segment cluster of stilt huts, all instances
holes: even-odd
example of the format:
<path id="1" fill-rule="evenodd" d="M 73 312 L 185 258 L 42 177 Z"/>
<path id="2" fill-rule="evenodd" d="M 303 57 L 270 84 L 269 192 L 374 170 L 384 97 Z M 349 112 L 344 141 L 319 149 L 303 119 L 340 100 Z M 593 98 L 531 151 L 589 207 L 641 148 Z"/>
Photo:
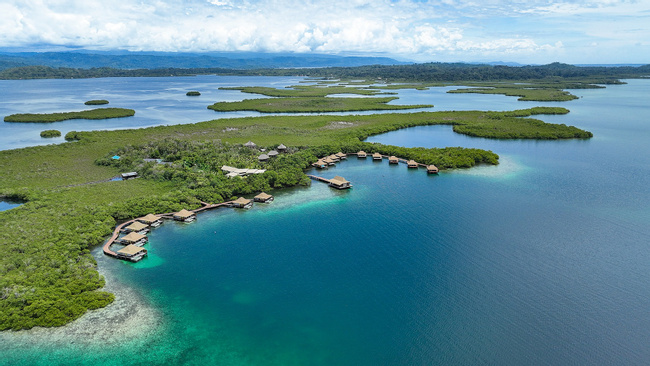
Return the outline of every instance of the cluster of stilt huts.
<path id="1" fill-rule="evenodd" d="M 356 153 L 349 153 L 349 155 L 355 155 L 360 159 L 366 159 L 369 155 L 373 161 L 383 161 L 384 159 L 388 159 L 389 164 L 394 164 L 405 163 L 407 167 L 416 169 L 422 167 L 426 168 L 427 174 L 437 174 L 440 170 L 434 165 L 428 165 L 416 162 L 417 161 L 399 158 L 395 156 L 389 156 L 378 153 L 369 154 L 363 151 L 360 151 Z M 311 165 L 319 169 L 325 169 L 336 164 L 342 160 L 347 158 L 347 154 L 341 152 L 321 158 Z"/>
<path id="2" fill-rule="evenodd" d="M 219 204 L 212 204 L 204 203 L 203 207 L 193 210 L 183 209 L 177 212 L 161 214 L 151 214 L 129 221 L 117 226 L 112 237 L 104 244 L 103 250 L 105 254 L 120 259 L 136 262 L 148 255 L 147 250 L 143 246 L 148 243 L 148 238 L 147 234 L 154 228 L 162 224 L 163 219 L 170 219 L 181 222 L 190 223 L 196 220 L 198 212 L 219 207 L 230 207 L 247 209 L 253 207 L 253 202 L 266 203 L 270 203 L 274 200 L 273 196 L 262 191 L 252 199 L 248 199 L 241 197 L 232 201 Z M 122 246 L 116 252 L 111 248 L 115 245 Z"/>

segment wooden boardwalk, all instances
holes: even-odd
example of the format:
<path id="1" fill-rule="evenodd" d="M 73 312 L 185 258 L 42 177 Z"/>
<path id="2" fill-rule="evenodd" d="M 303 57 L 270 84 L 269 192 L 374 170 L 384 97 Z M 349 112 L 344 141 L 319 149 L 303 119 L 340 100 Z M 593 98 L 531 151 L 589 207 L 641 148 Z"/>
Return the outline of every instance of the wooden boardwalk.
<path id="1" fill-rule="evenodd" d="M 332 183 L 331 182 L 330 180 L 325 178 L 313 175 L 306 174 L 311 179 L 327 183 L 328 184 Z"/>
<path id="2" fill-rule="evenodd" d="M 102 248 L 104 254 L 112 257 L 119 258 L 116 252 L 110 249 L 110 247 L 115 241 L 119 236 L 121 231 L 124 227 L 129 225 L 137 220 L 139 218 L 136 218 L 125 222 L 117 226 L 116 227 L 111 237 L 105 243 Z M 197 213 L 207 210 L 216 208 L 221 207 L 228 207 L 233 201 L 230 201 L 217 204 L 212 204 L 204 202 L 200 202 L 203 206 L 197 209 L 190 211 Z M 168 219 L 172 219 L 175 212 L 168 213 L 156 214 L 154 215 L 163 218 Z"/>

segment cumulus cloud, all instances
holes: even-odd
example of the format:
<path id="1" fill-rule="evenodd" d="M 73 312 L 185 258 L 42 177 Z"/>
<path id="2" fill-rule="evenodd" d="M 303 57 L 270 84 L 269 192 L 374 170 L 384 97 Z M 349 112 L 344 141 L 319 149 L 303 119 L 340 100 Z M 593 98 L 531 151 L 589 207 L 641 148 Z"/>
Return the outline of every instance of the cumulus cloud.
<path id="1" fill-rule="evenodd" d="M 635 1 L 615 0 L 552 1 L 544 0 L 442 0 L 425 2 L 412 0 L 239 0 L 144 0 L 137 2 L 126 0 L 99 1 L 87 0 L 5 0 L 0 6 L 0 47 L 16 47 L 34 44 L 49 44 L 97 49 L 116 49 L 166 51 L 255 51 L 278 52 L 370 52 L 423 57 L 438 57 L 442 55 L 515 53 L 524 54 L 558 49 L 557 42 L 563 40 L 543 37 L 522 27 L 509 30 L 490 33 L 496 22 L 507 22 L 509 17 L 530 17 L 547 14 L 590 12 L 603 8 L 639 9 Z"/>

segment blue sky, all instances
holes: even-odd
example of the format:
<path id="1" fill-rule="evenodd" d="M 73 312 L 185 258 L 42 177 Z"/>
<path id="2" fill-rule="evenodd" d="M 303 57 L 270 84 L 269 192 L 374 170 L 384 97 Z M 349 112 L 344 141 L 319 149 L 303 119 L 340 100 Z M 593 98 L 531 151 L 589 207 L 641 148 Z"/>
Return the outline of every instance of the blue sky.
<path id="1" fill-rule="evenodd" d="M 269 52 L 310 52 L 353 55 L 374 54 L 421 62 L 436 61 L 511 61 L 523 63 L 650 63 L 650 0 L 580 0 L 566 1 L 544 0 L 292 0 L 176 0 L 172 1 L 154 0 L 131 1 L 123 0 L 0 0 L 0 48 L 38 51 L 71 48 L 107 50 L 186 52 L 244 51 Z"/>

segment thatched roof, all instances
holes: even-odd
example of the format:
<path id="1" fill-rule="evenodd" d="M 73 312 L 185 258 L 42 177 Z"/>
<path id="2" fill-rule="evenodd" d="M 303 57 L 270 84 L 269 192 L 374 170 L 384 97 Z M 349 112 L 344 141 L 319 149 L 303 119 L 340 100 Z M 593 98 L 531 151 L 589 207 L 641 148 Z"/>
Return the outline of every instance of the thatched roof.
<path id="1" fill-rule="evenodd" d="M 428 165 L 427 168 L 428 171 L 438 172 L 438 168 L 434 165 Z"/>
<path id="2" fill-rule="evenodd" d="M 267 200 L 273 197 L 273 196 L 268 194 L 264 192 L 262 192 L 260 193 L 254 197 L 255 199 L 266 200 Z"/>
<path id="3" fill-rule="evenodd" d="M 125 236 L 120 240 L 130 242 L 136 242 L 144 238 L 146 238 L 146 235 L 142 235 L 135 232 L 131 232 Z"/>
<path id="4" fill-rule="evenodd" d="M 174 217 L 183 218 L 187 218 L 195 215 L 195 213 L 191 211 L 185 210 L 187 209 L 182 209 L 182 210 L 178 212 L 173 215 Z"/>
<path id="5" fill-rule="evenodd" d="M 270 159 L 268 158 L 270 157 L 266 154 L 260 154 L 262 155 L 258 156 L 258 160 L 262 161 Z"/>
<path id="6" fill-rule="evenodd" d="M 407 163 L 408 166 L 418 166 L 418 163 L 417 162 L 413 160 L 409 160 Z"/>
<path id="7" fill-rule="evenodd" d="M 125 228 L 132 231 L 140 231 L 144 229 L 148 228 L 148 225 L 135 221 L 137 222 L 134 222 Z"/>
<path id="8" fill-rule="evenodd" d="M 269 157 L 273 157 L 278 155 L 279 153 L 275 150 L 271 150 L 268 154 Z"/>
<path id="9" fill-rule="evenodd" d="M 257 145 L 251 141 L 249 141 L 243 145 L 246 147 L 254 148 L 258 146 Z"/>
<path id="10" fill-rule="evenodd" d="M 130 256 L 136 255 L 137 254 L 143 251 L 146 252 L 146 249 L 144 248 L 133 245 L 130 244 L 119 250 L 118 249 L 118 253 L 123 254 Z"/>
<path id="11" fill-rule="evenodd" d="M 346 179 L 340 176 L 335 176 L 334 178 L 330 179 L 330 182 L 337 185 L 341 185 L 346 183 L 350 183 Z"/>
<path id="12" fill-rule="evenodd" d="M 362 150 L 358 152 L 357 155 L 360 156 L 365 156 L 368 154 L 364 151 Z"/>
<path id="13" fill-rule="evenodd" d="M 383 156 L 379 153 L 375 153 L 371 156 L 373 156 L 373 158 L 383 158 Z"/>
<path id="14" fill-rule="evenodd" d="M 347 154 L 340 152 L 339 152 L 335 154 L 337 157 L 342 158 L 347 156 Z"/>
<path id="15" fill-rule="evenodd" d="M 160 218 L 152 214 L 149 214 L 139 219 L 137 219 L 146 223 L 152 223 L 156 221 L 160 220 Z"/>
<path id="16" fill-rule="evenodd" d="M 249 199 L 247 199 L 243 197 L 239 197 L 237 200 L 233 201 L 234 204 L 241 205 L 245 205 L 250 203 L 252 201 Z"/>
<path id="17" fill-rule="evenodd" d="M 279 150 L 286 150 L 287 148 L 284 144 L 280 144 L 277 148 Z"/>

